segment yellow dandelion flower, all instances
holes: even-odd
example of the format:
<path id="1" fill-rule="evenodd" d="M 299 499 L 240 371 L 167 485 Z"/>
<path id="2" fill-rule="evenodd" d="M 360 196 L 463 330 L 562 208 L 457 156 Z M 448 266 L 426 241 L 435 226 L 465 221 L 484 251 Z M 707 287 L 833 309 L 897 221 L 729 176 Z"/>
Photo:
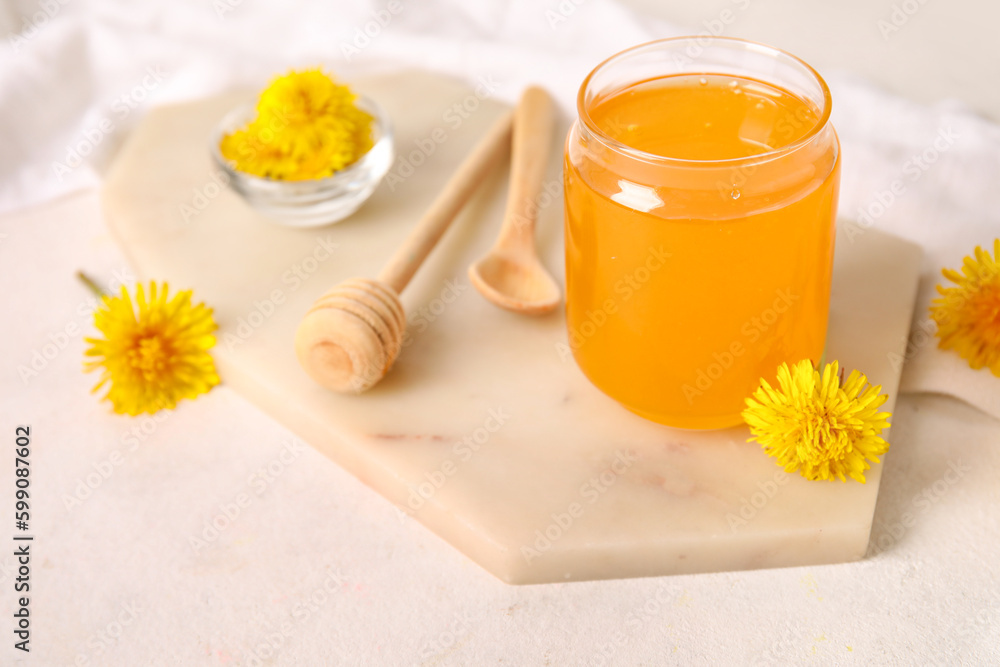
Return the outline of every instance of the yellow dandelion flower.
<path id="1" fill-rule="evenodd" d="M 85 371 L 102 370 L 101 377 L 93 392 L 110 383 L 104 398 L 111 402 L 116 413 L 135 415 L 145 412 L 154 413 L 164 408 L 173 409 L 180 399 L 197 397 L 220 382 L 213 361 L 208 351 L 216 342 L 212 333 L 217 327 L 212 317 L 212 310 L 203 304 L 192 306 L 190 290 L 178 292 L 172 298 L 168 298 L 168 285 L 149 282 L 148 297 L 141 284 L 136 287 L 135 305 L 125 286 L 118 297 L 105 296 L 94 317 L 96 327 L 104 338 L 86 338 L 91 346 L 85 353 L 91 360 L 85 362 Z"/>
<path id="2" fill-rule="evenodd" d="M 778 389 L 773 388 L 764 379 L 751 398 L 746 399 L 747 407 L 742 414 L 752 433 L 751 441 L 756 439 L 768 455 L 773 456 L 787 472 L 799 471 L 802 476 L 811 480 L 845 479 L 845 474 L 860 482 L 865 483 L 864 471 L 870 468 L 867 460 L 878 462 L 878 456 L 886 452 L 890 445 L 879 435 L 889 424 L 890 413 L 877 411 L 889 396 L 879 394 L 881 386 L 869 386 L 866 376 L 854 370 L 842 385 L 837 361 L 826 365 L 821 375 L 810 360 L 803 360 L 790 367 L 783 363 L 777 371 Z"/>
<path id="3" fill-rule="evenodd" d="M 223 156 L 234 163 L 239 170 L 263 177 L 276 177 L 275 174 L 285 174 L 294 172 L 298 167 L 294 160 L 282 152 L 274 141 L 264 139 L 273 139 L 273 134 L 262 133 L 249 127 L 224 136 L 220 143 L 220 149 Z"/>
<path id="4" fill-rule="evenodd" d="M 357 95 L 346 85 L 339 84 L 319 69 L 293 72 L 275 79 L 261 95 L 257 104 L 257 116 L 247 127 L 224 137 L 220 146 L 223 156 L 235 163 L 237 169 L 251 174 L 281 180 L 303 180 L 327 177 L 355 162 L 372 147 L 372 116 L 356 106 Z"/>
<path id="5" fill-rule="evenodd" d="M 930 309 L 930 316 L 937 324 L 938 348 L 955 350 L 974 369 L 989 368 L 994 375 L 1000 376 L 1000 239 L 995 239 L 993 255 L 977 246 L 973 257 L 965 256 L 961 272 L 950 269 L 943 269 L 941 274 L 957 286 L 951 287 L 936 286 L 940 297 L 933 300 Z"/>

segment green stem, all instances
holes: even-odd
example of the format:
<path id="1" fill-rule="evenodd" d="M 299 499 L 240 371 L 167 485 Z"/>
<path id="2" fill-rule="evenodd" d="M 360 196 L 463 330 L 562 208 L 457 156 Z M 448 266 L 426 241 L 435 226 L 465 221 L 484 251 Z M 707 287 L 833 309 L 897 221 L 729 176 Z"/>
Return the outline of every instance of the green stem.
<path id="1" fill-rule="evenodd" d="M 106 294 L 104 290 L 92 279 L 82 271 L 77 271 L 76 276 L 82 282 L 99 298 L 103 298 Z"/>

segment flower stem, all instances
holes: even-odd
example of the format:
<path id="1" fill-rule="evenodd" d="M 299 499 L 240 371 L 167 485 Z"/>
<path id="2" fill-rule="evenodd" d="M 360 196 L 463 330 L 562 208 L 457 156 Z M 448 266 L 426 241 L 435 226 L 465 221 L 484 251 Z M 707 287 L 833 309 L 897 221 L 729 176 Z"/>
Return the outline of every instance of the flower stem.
<path id="1" fill-rule="evenodd" d="M 81 270 L 76 273 L 77 278 L 85 285 L 99 298 L 106 296 L 105 291 L 92 279 Z"/>

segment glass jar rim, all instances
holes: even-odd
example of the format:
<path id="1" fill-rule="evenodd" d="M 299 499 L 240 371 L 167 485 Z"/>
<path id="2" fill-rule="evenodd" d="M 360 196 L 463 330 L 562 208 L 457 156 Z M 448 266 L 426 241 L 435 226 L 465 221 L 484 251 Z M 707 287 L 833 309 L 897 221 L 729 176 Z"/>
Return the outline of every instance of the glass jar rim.
<path id="1" fill-rule="evenodd" d="M 693 167 L 727 167 L 764 162 L 792 152 L 808 144 L 829 125 L 832 108 L 832 98 L 828 85 L 820 74 L 802 59 L 782 49 L 759 42 L 734 37 L 693 35 L 658 39 L 633 46 L 612 55 L 595 66 L 582 82 L 577 97 L 577 110 L 581 123 L 586 130 L 610 149 L 633 158 L 657 164 Z M 586 106 L 586 94 L 595 75 L 616 62 L 638 51 L 661 45 L 678 45 L 684 42 L 692 42 L 705 49 L 705 42 L 739 45 L 775 56 L 787 58 L 802 68 L 816 81 L 823 95 L 821 114 L 814 125 L 803 136 L 792 142 L 770 150 L 750 156 L 709 160 L 670 157 L 647 152 L 630 146 L 613 138 L 599 128 L 590 116 Z"/>

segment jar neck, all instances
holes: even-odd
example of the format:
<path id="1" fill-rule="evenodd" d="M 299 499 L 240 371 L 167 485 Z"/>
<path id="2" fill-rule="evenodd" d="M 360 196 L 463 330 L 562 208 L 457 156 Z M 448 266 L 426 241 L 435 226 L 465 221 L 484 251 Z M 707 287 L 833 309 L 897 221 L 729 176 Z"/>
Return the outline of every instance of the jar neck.
<path id="1" fill-rule="evenodd" d="M 831 99 L 828 87 L 820 75 L 803 61 L 778 49 L 744 40 L 729 38 L 688 37 L 659 40 L 634 47 L 613 56 L 596 67 L 583 82 L 578 95 L 579 135 L 583 141 L 601 143 L 605 150 L 616 152 L 623 158 L 666 167 L 723 169 L 744 168 L 792 153 L 811 142 L 827 143 L 834 134 L 830 125 Z M 712 160 L 682 159 L 650 153 L 621 142 L 606 132 L 592 117 L 593 106 L 640 83 L 677 75 L 721 75 L 753 80 L 775 88 L 802 101 L 812 110 L 811 125 L 795 139 L 754 155 Z M 791 119 L 799 124 L 806 119 Z"/>

